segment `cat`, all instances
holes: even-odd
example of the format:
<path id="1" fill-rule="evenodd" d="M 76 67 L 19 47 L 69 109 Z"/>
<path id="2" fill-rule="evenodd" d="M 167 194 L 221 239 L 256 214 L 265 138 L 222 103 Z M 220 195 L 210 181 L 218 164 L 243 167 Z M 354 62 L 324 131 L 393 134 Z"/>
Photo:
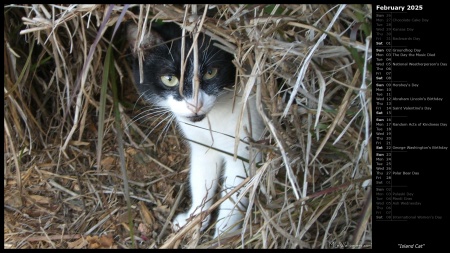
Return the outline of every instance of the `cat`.
<path id="1" fill-rule="evenodd" d="M 208 209 L 211 205 L 218 186 L 222 184 L 221 197 L 225 195 L 248 176 L 249 154 L 247 142 L 249 138 L 246 133 L 252 133 L 251 139 L 259 140 L 263 131 L 263 123 L 256 109 L 254 96 L 249 98 L 242 122 L 239 137 L 241 141 L 237 150 L 237 156 L 244 159 L 234 159 L 235 134 L 236 126 L 242 106 L 241 97 L 237 97 L 233 110 L 234 91 L 230 88 L 235 85 L 235 79 L 236 69 L 232 62 L 233 55 L 215 46 L 209 36 L 200 33 L 198 39 L 198 75 L 200 83 L 196 102 L 192 83 L 194 75 L 193 52 L 188 58 L 185 68 L 182 95 L 179 88 L 181 61 L 181 29 L 176 23 L 164 23 L 158 25 L 154 24 L 138 47 L 136 43 L 137 38 L 137 25 L 129 24 L 127 28 L 127 35 L 132 51 L 132 64 L 134 80 L 138 91 L 145 100 L 172 113 L 182 134 L 188 141 L 190 148 L 190 161 L 189 182 L 192 201 L 191 207 L 187 212 L 178 214 L 172 222 L 172 227 L 175 232 L 188 223 L 190 218 Z M 237 192 L 220 205 L 215 230 L 214 237 L 230 232 L 238 230 L 248 203 L 248 199 Z M 140 82 L 138 55 L 135 45 L 143 51 L 143 81 Z M 185 59 L 193 41 L 192 36 L 186 31 L 185 44 Z M 211 216 L 207 216 L 202 222 L 201 230 L 207 228 Z"/>

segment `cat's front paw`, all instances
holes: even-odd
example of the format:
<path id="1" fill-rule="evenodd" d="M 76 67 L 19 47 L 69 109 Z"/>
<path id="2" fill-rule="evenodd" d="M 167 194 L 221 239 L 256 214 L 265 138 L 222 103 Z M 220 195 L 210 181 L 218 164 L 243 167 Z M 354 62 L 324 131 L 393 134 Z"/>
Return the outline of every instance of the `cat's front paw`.
<path id="1" fill-rule="evenodd" d="M 184 213 L 182 213 L 176 216 L 172 223 L 172 228 L 174 232 L 176 232 L 186 225 L 186 224 L 194 218 L 196 214 L 191 214 L 188 212 Z M 210 216 L 208 215 L 202 222 L 201 231 L 205 230 L 207 227 L 209 223 Z"/>
<path id="2" fill-rule="evenodd" d="M 177 215 L 173 221 L 172 224 L 172 229 L 175 233 L 176 232 L 187 224 L 187 220 L 189 217 L 187 213 L 182 213 L 178 215 Z"/>

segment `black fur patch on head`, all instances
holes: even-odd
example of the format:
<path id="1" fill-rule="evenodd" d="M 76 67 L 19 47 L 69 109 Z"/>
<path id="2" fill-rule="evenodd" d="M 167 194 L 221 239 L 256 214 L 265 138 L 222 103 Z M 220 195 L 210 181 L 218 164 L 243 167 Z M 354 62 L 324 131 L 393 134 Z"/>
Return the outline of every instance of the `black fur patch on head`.
<path id="1" fill-rule="evenodd" d="M 127 29 L 127 35 L 132 51 L 132 65 L 134 78 L 138 91 L 143 95 L 145 99 L 155 103 L 164 100 L 167 96 L 171 95 L 177 100 L 182 100 L 183 98 L 179 92 L 179 86 L 167 87 L 161 80 L 161 76 L 176 76 L 180 81 L 181 69 L 181 60 L 182 30 L 176 23 L 165 23 L 160 25 L 156 24 L 152 25 L 151 30 L 145 37 L 140 45 L 136 44 L 137 36 L 137 27 L 132 23 Z M 233 85 L 235 81 L 235 68 L 232 62 L 233 56 L 213 45 L 214 42 L 206 35 L 200 34 L 198 38 L 198 45 L 199 51 L 198 56 L 200 88 L 207 94 L 217 96 L 224 87 Z M 184 97 L 193 97 L 192 83 L 194 63 L 193 50 L 186 60 L 187 54 L 193 43 L 193 39 L 188 32 L 186 32 L 185 45 L 185 53 L 186 66 L 184 74 L 183 93 Z M 143 82 L 140 84 L 139 65 L 137 50 L 143 50 Z M 212 78 L 208 79 L 202 78 L 206 73 L 213 69 L 217 69 L 217 74 Z"/>

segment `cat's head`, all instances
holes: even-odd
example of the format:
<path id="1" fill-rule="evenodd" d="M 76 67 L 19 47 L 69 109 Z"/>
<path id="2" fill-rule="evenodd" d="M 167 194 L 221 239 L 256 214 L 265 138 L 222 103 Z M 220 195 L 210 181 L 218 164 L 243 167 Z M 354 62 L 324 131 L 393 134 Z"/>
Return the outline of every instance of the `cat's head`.
<path id="1" fill-rule="evenodd" d="M 194 56 L 192 51 L 187 60 L 186 57 L 193 42 L 193 37 L 186 31 L 185 44 L 185 53 L 186 65 L 184 73 L 182 94 L 180 94 L 181 50 L 182 42 L 181 38 L 182 34 L 179 26 L 173 23 L 167 23 L 160 25 L 153 25 L 141 43 L 137 45 L 137 25 L 129 24 L 127 28 L 127 37 L 132 49 L 133 73 L 137 89 L 146 100 L 168 109 L 177 116 L 186 118 L 193 122 L 201 121 L 213 107 L 217 98 L 225 87 L 234 85 L 235 79 L 235 68 L 232 62 L 233 56 L 213 45 L 210 37 L 202 34 L 198 38 L 198 70 L 199 88 L 196 101 L 194 97 L 193 79 L 194 75 Z M 143 81 L 140 80 L 138 54 L 139 49 L 142 50 L 143 60 Z M 138 50 L 134 47 L 139 46 Z"/>

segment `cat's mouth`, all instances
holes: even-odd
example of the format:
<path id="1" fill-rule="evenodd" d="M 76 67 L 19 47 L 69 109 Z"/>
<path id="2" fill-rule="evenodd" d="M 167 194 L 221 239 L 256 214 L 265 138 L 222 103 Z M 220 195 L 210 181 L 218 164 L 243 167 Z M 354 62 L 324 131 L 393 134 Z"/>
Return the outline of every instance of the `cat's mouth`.
<path id="1" fill-rule="evenodd" d="M 194 122 L 198 122 L 202 120 L 206 117 L 206 114 L 201 114 L 203 115 L 196 115 L 187 117 L 187 119 L 188 119 L 193 122 L 196 123 Z"/>

